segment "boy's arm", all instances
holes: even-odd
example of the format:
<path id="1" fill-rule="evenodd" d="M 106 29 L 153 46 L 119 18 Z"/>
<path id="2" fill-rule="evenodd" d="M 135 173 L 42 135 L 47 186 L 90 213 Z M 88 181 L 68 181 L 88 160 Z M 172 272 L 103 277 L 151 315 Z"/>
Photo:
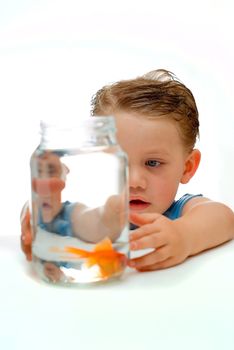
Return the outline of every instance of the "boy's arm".
<path id="1" fill-rule="evenodd" d="M 189 244 L 189 256 L 194 255 L 202 251 L 219 245 L 234 238 L 234 212 L 228 207 L 221 203 L 212 201 L 206 198 L 193 198 L 185 204 L 182 214 L 182 218 L 178 219 L 178 223 L 183 231 L 188 236 Z"/>
<path id="2" fill-rule="evenodd" d="M 130 214 L 131 221 L 140 227 L 130 234 L 130 249 L 134 251 L 144 249 L 151 248 L 152 252 L 138 258 L 131 259 L 130 266 L 142 271 L 147 270 L 153 270 L 170 267 L 178 264 L 182 262 L 188 257 L 208 249 L 212 248 L 234 238 L 234 214 L 231 209 L 223 204 L 215 202 L 205 198 L 198 197 L 190 200 L 185 206 L 181 217 L 175 220 L 171 220 L 160 214 L 156 213 L 140 214 Z"/>
<path id="3" fill-rule="evenodd" d="M 126 218 L 127 214 L 124 203 L 124 196 L 118 195 L 112 195 L 107 201 L 104 206 L 91 209 L 82 204 L 77 204 L 73 210 L 71 217 L 74 235 L 85 241 L 92 242 L 96 243 L 107 236 L 114 242 L 120 235 L 124 225 L 126 222 Z"/>

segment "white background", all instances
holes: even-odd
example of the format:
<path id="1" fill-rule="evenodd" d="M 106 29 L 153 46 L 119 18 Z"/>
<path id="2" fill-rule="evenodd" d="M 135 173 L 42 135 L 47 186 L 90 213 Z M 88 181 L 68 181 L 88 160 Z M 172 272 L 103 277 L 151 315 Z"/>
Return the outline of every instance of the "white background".
<path id="1" fill-rule="evenodd" d="M 233 249 L 234 241 L 198 255 L 173 268 L 150 273 L 141 274 L 129 269 L 123 281 L 92 288 L 64 289 L 38 283 L 33 277 L 19 248 L 19 214 L 22 204 L 29 196 L 29 157 L 39 141 L 39 119 L 70 119 L 88 117 L 91 96 L 104 84 L 121 79 L 131 78 L 157 68 L 165 68 L 171 70 L 192 90 L 197 101 L 201 124 L 201 139 L 199 146 L 203 155 L 200 169 L 189 185 L 181 188 L 182 192 L 201 192 L 214 199 L 225 202 L 234 208 L 233 184 L 234 174 L 233 124 L 234 58 L 233 0 L 177 0 L 145 1 L 129 0 L 0 0 L 0 97 L 1 201 L 0 268 L 1 283 L 0 294 L 0 348 L 5 350 L 78 349 L 87 350 L 94 349 L 166 350 L 170 349 L 233 350 L 234 338 L 234 316 Z"/>
<path id="2" fill-rule="evenodd" d="M 200 115 L 201 126 L 199 147 L 203 154 L 200 168 L 191 183 L 181 188 L 181 193 L 190 192 L 201 193 L 216 200 L 222 201 L 234 208 L 233 190 L 234 168 L 234 148 L 233 144 L 234 118 L 233 96 L 234 86 L 233 13 L 234 7 L 231 0 L 163 1 L 151 0 L 100 1 L 54 0 L 0 0 L 0 94 L 1 200 L 1 220 L 6 223 L 0 235 L 19 235 L 19 213 L 23 202 L 30 196 L 29 165 L 29 157 L 39 141 L 39 120 L 44 119 L 69 119 L 89 117 L 91 96 L 105 84 L 121 79 L 128 79 L 158 68 L 166 68 L 175 73 L 192 91 L 196 99 Z"/>

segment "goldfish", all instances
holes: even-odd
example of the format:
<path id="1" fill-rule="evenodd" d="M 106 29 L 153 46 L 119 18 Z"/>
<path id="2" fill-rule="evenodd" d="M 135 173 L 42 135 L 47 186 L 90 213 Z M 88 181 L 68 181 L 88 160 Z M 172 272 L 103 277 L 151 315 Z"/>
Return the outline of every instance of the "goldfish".
<path id="1" fill-rule="evenodd" d="M 89 251 L 70 246 L 65 247 L 62 252 L 71 254 L 75 257 L 86 259 L 85 264 L 88 268 L 97 265 L 99 268 L 99 274 L 102 279 L 106 279 L 112 276 L 120 274 L 123 270 L 126 265 L 128 260 L 126 255 L 115 250 L 110 239 L 106 238 L 96 244 L 93 251 Z"/>

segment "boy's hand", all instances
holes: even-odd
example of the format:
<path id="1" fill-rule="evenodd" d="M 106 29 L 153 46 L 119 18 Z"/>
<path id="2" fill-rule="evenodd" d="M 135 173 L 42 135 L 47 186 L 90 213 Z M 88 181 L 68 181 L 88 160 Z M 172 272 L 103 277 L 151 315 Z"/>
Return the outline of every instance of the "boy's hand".
<path id="1" fill-rule="evenodd" d="M 30 213 L 27 203 L 22 210 L 20 218 L 21 222 L 21 247 L 26 256 L 27 260 L 30 261 L 32 260 L 32 237 L 30 221 Z"/>
<path id="2" fill-rule="evenodd" d="M 63 276 L 64 276 L 62 271 L 61 271 L 59 267 L 52 263 L 48 262 L 44 263 L 44 273 L 48 279 L 52 282 L 57 282 L 61 280 Z"/>
<path id="3" fill-rule="evenodd" d="M 181 263 L 189 256 L 189 244 L 186 232 L 180 229 L 180 225 L 178 220 L 173 221 L 160 214 L 155 213 L 135 214 L 130 214 L 130 221 L 140 227 L 130 234 L 130 249 L 134 251 L 144 249 L 153 248 L 154 250 L 144 256 L 136 258 L 130 260 L 129 266 L 141 271 L 154 270 L 165 268 Z"/>

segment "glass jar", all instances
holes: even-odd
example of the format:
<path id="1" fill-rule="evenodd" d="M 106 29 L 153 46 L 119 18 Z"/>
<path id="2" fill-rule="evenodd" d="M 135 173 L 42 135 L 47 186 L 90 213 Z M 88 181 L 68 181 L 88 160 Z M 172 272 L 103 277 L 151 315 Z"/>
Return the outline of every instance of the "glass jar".
<path id="1" fill-rule="evenodd" d="M 31 210 L 33 239 L 32 250 L 33 257 L 32 264 L 38 276 L 46 281 L 61 284 L 76 284 L 102 281 L 120 276 L 126 267 L 129 252 L 128 241 L 128 191 L 127 180 L 128 172 L 127 157 L 118 144 L 115 137 L 115 122 L 112 116 L 106 117 L 92 117 L 73 126 L 50 125 L 41 122 L 41 140 L 40 144 L 31 157 L 31 185 L 32 191 Z"/>

